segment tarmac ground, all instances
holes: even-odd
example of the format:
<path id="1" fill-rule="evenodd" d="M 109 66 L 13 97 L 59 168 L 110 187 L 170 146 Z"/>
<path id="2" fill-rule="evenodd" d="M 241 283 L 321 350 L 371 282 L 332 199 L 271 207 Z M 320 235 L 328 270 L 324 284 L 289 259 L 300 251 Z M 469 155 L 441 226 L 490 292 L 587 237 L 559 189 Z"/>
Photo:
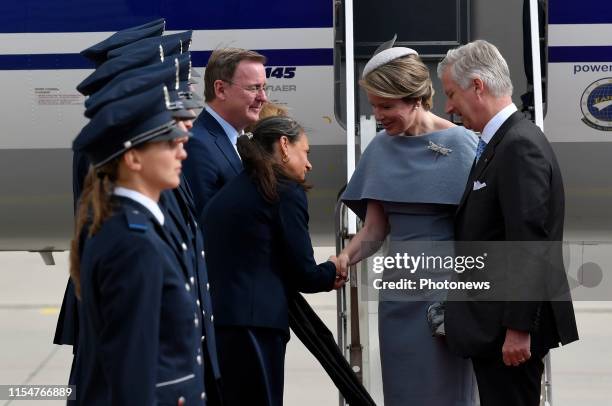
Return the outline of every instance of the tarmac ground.
<path id="1" fill-rule="evenodd" d="M 70 347 L 53 345 L 52 340 L 58 313 L 68 274 L 68 253 L 54 253 L 56 265 L 46 267 L 38 253 L 18 252 L 0 252 L 0 323 L 2 327 L 0 335 L 0 385 L 51 384 L 61 385 L 67 382 L 72 354 Z M 575 302 L 576 314 L 581 340 L 552 352 L 552 374 L 553 406 L 612 405 L 612 302 Z M 285 404 L 289 406 L 322 405 L 338 405 L 338 392 L 317 362 L 294 336 L 288 344 L 286 363 Z M 336 329 L 336 292 L 307 295 L 310 302 L 335 335 Z M 0 406 L 23 406 L 62 405 L 63 401 L 33 400 L 0 400 Z M 318 248 L 315 253 L 321 262 L 332 252 L 332 248 Z M 383 404 L 379 398 L 380 388 L 373 388 L 377 404 Z"/>

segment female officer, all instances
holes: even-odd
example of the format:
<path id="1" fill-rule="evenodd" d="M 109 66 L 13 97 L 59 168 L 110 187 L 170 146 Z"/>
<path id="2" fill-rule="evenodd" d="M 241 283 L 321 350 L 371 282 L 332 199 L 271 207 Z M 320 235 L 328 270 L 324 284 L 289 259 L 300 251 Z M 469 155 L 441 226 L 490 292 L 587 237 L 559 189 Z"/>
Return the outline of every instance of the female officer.
<path id="1" fill-rule="evenodd" d="M 92 162 L 92 168 L 86 178 L 77 213 L 77 224 L 71 252 L 71 275 L 81 302 L 79 343 L 77 357 L 76 378 L 78 404 L 87 405 L 133 405 L 138 404 L 179 405 L 204 404 L 200 321 L 197 300 L 197 289 L 176 243 L 163 226 L 166 219 L 157 202 L 163 190 L 178 187 L 182 161 L 187 157 L 183 147 L 188 134 L 177 127 L 165 103 L 163 86 L 156 86 L 150 90 L 115 101 L 102 108 L 74 141 L 73 150 L 85 153 Z"/>
<path id="2" fill-rule="evenodd" d="M 214 287 L 212 294 L 220 368 L 223 379 L 223 398 L 227 406 L 275 406 L 283 404 L 284 355 L 289 334 L 288 321 L 288 300 L 295 291 L 314 293 L 340 287 L 344 281 L 336 276 L 335 258 L 319 265 L 314 261 L 312 245 L 308 232 L 307 201 L 303 185 L 306 173 L 312 168 L 306 156 L 309 149 L 308 140 L 302 128 L 290 117 L 269 117 L 259 122 L 253 134 L 240 136 L 237 144 L 245 170 L 220 190 L 205 208 L 203 227 L 210 238 L 205 239 L 207 264 L 211 283 Z"/>

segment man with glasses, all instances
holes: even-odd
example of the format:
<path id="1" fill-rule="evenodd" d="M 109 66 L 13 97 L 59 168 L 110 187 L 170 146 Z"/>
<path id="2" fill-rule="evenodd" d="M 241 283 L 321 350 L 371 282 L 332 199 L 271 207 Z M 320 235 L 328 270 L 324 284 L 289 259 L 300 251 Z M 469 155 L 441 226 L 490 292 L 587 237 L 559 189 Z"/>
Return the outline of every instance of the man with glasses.
<path id="1" fill-rule="evenodd" d="M 248 125 L 257 121 L 262 107 L 267 100 L 265 90 L 266 84 L 265 57 L 257 52 L 238 48 L 221 48 L 212 52 L 206 67 L 204 78 L 206 107 L 195 122 L 192 130 L 193 136 L 187 146 L 188 158 L 184 163 L 184 173 L 193 192 L 198 219 L 200 218 L 204 207 L 218 190 L 242 170 L 242 164 L 236 148 L 237 138 Z"/>

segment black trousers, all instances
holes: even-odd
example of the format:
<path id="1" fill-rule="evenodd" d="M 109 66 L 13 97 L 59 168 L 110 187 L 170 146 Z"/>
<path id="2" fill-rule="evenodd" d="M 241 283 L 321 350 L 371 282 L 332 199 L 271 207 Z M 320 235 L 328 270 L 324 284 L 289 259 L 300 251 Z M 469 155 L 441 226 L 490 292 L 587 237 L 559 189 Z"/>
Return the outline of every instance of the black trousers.
<path id="1" fill-rule="evenodd" d="M 542 372 L 544 371 L 543 356 L 533 355 L 528 361 L 516 367 L 506 366 L 501 358 L 472 358 L 473 366 L 477 381 L 481 406 L 538 406 L 540 402 Z"/>
<path id="2" fill-rule="evenodd" d="M 284 367 L 287 336 L 285 331 L 265 328 L 216 326 L 216 332 L 217 350 L 222 381 L 222 398 L 225 406 L 282 406 L 283 402 L 284 372 Z"/>

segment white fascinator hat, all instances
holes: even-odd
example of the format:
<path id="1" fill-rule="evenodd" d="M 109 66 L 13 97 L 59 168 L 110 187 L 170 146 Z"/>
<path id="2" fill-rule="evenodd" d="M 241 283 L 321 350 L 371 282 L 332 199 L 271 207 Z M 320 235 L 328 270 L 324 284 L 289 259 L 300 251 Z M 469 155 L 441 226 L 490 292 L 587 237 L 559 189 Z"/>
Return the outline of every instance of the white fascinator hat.
<path id="1" fill-rule="evenodd" d="M 371 72 L 377 68 L 391 61 L 404 56 L 413 54 L 418 55 L 417 51 L 413 49 L 405 47 L 393 47 L 397 37 L 396 33 L 392 39 L 380 45 L 376 50 L 372 58 L 366 64 L 362 73 L 362 78 L 364 78 Z"/>

